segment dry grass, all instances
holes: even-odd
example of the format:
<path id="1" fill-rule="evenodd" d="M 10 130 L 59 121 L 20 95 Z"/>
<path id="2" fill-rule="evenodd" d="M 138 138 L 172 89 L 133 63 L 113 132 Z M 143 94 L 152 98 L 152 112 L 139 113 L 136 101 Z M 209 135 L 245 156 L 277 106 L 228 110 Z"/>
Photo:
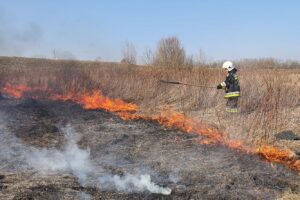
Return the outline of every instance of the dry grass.
<path id="1" fill-rule="evenodd" d="M 7 82 L 18 84 L 26 84 L 32 86 L 50 87 L 60 92 L 78 91 L 89 91 L 93 89 L 99 89 L 106 95 L 113 98 L 120 98 L 140 105 L 143 111 L 153 111 L 165 106 L 171 107 L 179 111 L 195 117 L 217 128 L 230 133 L 232 137 L 236 137 L 244 139 L 250 143 L 274 142 L 274 134 L 280 131 L 290 129 L 299 133 L 299 112 L 295 112 L 300 107 L 300 69 L 262 69 L 241 68 L 238 72 L 241 80 L 242 96 L 240 100 L 241 113 L 234 115 L 229 115 L 224 112 L 225 102 L 222 91 L 214 89 L 162 84 L 158 80 L 174 80 L 199 85 L 215 86 L 224 79 L 226 75 L 224 71 L 220 69 L 204 67 L 198 68 L 161 68 L 157 67 L 128 65 L 114 63 L 70 61 L 37 59 L 11 58 L 3 57 L 0 60 L 1 85 Z"/>

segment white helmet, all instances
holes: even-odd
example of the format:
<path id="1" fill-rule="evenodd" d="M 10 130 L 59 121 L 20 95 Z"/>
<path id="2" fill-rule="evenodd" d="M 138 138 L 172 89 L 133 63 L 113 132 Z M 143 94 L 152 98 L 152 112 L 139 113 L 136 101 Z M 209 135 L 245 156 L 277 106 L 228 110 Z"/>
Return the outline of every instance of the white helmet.
<path id="1" fill-rule="evenodd" d="M 227 70 L 230 71 L 234 69 L 233 63 L 231 61 L 227 61 L 223 63 L 222 68 Z"/>

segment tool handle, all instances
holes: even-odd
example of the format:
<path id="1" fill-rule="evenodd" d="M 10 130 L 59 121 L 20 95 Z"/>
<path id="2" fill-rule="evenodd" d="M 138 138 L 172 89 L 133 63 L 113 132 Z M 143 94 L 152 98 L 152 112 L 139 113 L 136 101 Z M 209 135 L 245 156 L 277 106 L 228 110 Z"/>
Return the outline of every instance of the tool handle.
<path id="1" fill-rule="evenodd" d="M 180 83 L 180 84 L 188 86 L 196 87 L 205 88 L 216 88 L 212 86 L 201 85 L 197 85 L 182 83 Z"/>
<path id="2" fill-rule="evenodd" d="M 189 86 L 195 87 L 208 88 L 214 88 L 216 87 L 209 86 L 199 85 L 195 85 L 191 84 L 183 83 L 176 81 L 171 81 L 161 80 L 159 81 L 163 83 L 174 84 L 179 84 Z"/>
<path id="3" fill-rule="evenodd" d="M 163 83 L 176 84 L 182 84 L 182 83 L 175 81 L 169 81 L 161 80 L 159 81 Z"/>

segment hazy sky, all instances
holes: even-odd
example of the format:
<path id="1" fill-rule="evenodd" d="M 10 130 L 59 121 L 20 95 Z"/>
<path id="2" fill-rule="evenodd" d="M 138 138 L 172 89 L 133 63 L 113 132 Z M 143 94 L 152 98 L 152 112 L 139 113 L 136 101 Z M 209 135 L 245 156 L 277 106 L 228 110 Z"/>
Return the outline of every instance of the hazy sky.
<path id="1" fill-rule="evenodd" d="M 141 57 L 146 47 L 155 48 L 157 43 L 161 38 L 169 36 L 178 36 L 185 48 L 188 54 L 195 53 L 202 49 L 209 58 L 213 60 L 272 57 L 280 59 L 289 59 L 300 60 L 300 0 L 294 0 L 47 0 L 0 0 L 0 55 L 5 55 L 49 57 L 53 57 L 54 51 L 57 57 L 61 57 L 94 60 L 100 56 L 102 60 L 115 61 L 121 61 L 121 49 L 126 40 L 133 43 Z"/>

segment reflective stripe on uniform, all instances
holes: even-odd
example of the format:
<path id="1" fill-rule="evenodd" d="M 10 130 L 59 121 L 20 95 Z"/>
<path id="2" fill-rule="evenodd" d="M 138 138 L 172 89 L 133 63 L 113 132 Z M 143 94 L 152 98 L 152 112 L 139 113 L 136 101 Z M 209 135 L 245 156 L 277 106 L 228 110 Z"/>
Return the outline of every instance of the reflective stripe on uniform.
<path id="1" fill-rule="evenodd" d="M 240 97 L 240 92 L 238 91 L 234 92 L 229 92 L 224 95 L 224 98 L 239 97 Z"/>
<path id="2" fill-rule="evenodd" d="M 236 80 L 240 80 L 239 79 L 237 75 L 234 75 L 234 79 Z"/>
<path id="3" fill-rule="evenodd" d="M 221 85 L 224 90 L 226 86 L 226 83 L 224 82 L 222 82 Z"/>

